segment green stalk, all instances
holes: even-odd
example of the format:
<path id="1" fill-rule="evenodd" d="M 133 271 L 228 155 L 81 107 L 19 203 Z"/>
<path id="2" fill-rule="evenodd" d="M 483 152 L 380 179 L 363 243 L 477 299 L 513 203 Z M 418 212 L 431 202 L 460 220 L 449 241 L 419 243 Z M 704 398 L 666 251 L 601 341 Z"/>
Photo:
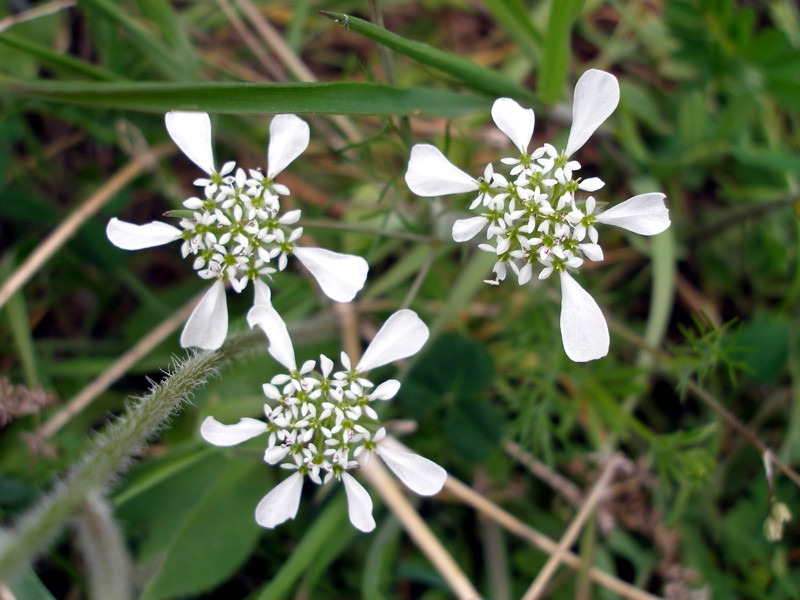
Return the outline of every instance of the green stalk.
<path id="1" fill-rule="evenodd" d="M 96 438 L 91 448 L 74 470 L 63 478 L 46 497 L 19 519 L 17 526 L 12 531 L 3 531 L 0 540 L 0 581 L 9 581 L 9 577 L 45 551 L 90 493 L 101 488 L 115 475 L 126 468 L 132 455 L 140 449 L 147 439 L 157 433 L 172 416 L 179 412 L 195 390 L 203 385 L 231 360 L 263 344 L 263 336 L 250 333 L 234 336 L 217 351 L 192 353 L 184 359 L 174 359 L 172 371 L 160 384 L 154 384 L 149 394 L 132 402 L 121 417 Z"/>
<path id="2" fill-rule="evenodd" d="M 496 97 L 511 96 L 527 102 L 536 102 L 536 96 L 519 84 L 498 71 L 478 65 L 460 56 L 440 50 L 427 44 L 409 40 L 357 17 L 329 11 L 319 11 L 323 15 L 349 30 L 376 42 L 423 65 L 429 66 L 461 81 L 473 89 Z"/>
<path id="3" fill-rule="evenodd" d="M 100 492 L 91 492 L 81 506 L 77 526 L 78 540 L 87 574 L 89 585 L 89 597 L 93 600 L 113 599 L 118 600 L 133 600 L 133 573 L 132 562 L 127 552 L 122 534 L 114 519 L 112 506 Z"/>

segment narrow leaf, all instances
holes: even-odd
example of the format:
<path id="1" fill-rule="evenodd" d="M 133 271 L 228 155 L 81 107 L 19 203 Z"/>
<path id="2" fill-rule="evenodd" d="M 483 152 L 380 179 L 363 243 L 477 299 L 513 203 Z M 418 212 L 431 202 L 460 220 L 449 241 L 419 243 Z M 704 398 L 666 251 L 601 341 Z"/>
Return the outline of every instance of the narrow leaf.
<path id="1" fill-rule="evenodd" d="M 174 53 L 141 23 L 130 14 L 122 9 L 119 4 L 110 0 L 80 0 L 79 5 L 88 12 L 92 12 L 106 19 L 127 33 L 128 38 L 132 44 L 139 48 L 152 62 L 155 67 L 164 75 L 170 78 L 179 79 L 183 76 L 183 70 L 175 59 Z"/>
<path id="2" fill-rule="evenodd" d="M 167 112 L 173 110 L 200 111 L 229 114 L 308 113 L 367 115 L 423 115 L 446 118 L 480 110 L 488 111 L 489 103 L 479 97 L 442 90 L 411 88 L 406 89 L 370 83 L 291 83 L 283 84 L 259 83 L 181 83 L 145 82 L 110 84 L 67 81 L 51 81 L 24 82 L 14 81 L 6 88 L 12 93 L 23 96 L 106 109 L 111 108 L 152 112 Z"/>
<path id="3" fill-rule="evenodd" d="M 530 102 L 535 102 L 535 96 L 528 90 L 499 72 L 476 64 L 460 56 L 443 51 L 423 43 L 409 40 L 356 17 L 333 12 L 321 11 L 321 13 L 348 29 L 412 59 L 422 64 L 436 69 L 463 82 L 473 89 L 497 97 L 510 96 Z"/>
<path id="4" fill-rule="evenodd" d="M 54 67 L 60 68 L 101 81 L 120 81 L 120 77 L 111 72 L 71 56 L 56 52 L 46 46 L 13 35 L 3 34 L 0 38 L 0 43 L 29 54 Z"/>
<path id="5" fill-rule="evenodd" d="M 550 13 L 544 43 L 543 59 L 541 65 L 539 83 L 539 91 L 544 101 L 551 104 L 557 101 L 561 96 L 567 73 L 570 56 L 570 34 L 575 19 L 578 15 L 583 4 L 583 0 L 568 0 L 558 1 L 554 0 L 551 5 Z"/>

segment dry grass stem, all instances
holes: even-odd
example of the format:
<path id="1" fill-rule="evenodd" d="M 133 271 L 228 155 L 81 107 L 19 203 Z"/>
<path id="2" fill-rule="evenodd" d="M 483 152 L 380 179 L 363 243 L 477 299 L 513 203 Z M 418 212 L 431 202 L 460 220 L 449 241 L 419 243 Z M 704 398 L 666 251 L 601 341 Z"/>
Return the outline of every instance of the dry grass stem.
<path id="1" fill-rule="evenodd" d="M 503 447 L 506 453 L 528 469 L 532 474 L 540 479 L 558 493 L 571 504 L 574 506 L 579 506 L 583 499 L 581 490 L 573 483 L 558 473 L 553 471 L 543 463 L 524 450 L 516 442 L 511 441 L 504 443 Z"/>
<path id="2" fill-rule="evenodd" d="M 595 484 L 580 510 L 567 529 L 557 546 L 536 578 L 523 597 L 523 600 L 535 600 L 541 597 L 547 585 L 560 563 L 564 561 L 564 557 L 577 538 L 585 523 L 602 497 L 606 494 L 609 482 L 616 472 L 625 465 L 625 459 L 619 456 L 615 456 L 608 463 L 601 477 Z"/>
<path id="3" fill-rule="evenodd" d="M 480 595 L 453 558 L 444 547 L 400 490 L 396 482 L 376 458 L 360 469 L 361 476 L 373 486 L 401 524 L 409 536 L 426 556 L 445 580 L 456 597 L 463 600 L 478 600 Z"/>
<path id="4" fill-rule="evenodd" d="M 264 68 L 275 81 L 286 81 L 286 75 L 282 68 L 273 60 L 270 57 L 261 44 L 256 36 L 249 30 L 236 12 L 227 0 L 217 0 L 218 5 L 248 48 L 260 62 Z"/>
<path id="5" fill-rule="evenodd" d="M 140 174 L 152 166 L 153 162 L 175 151 L 174 144 L 164 144 L 138 156 L 116 173 L 98 190 L 85 201 L 56 228 L 17 269 L 0 288 L 0 308 L 4 305 L 14 293 L 18 290 L 78 231 L 80 227 L 121 190 Z"/>
<path id="6" fill-rule="evenodd" d="M 305 64 L 297 56 L 286 43 L 280 34 L 264 17 L 251 0 L 235 0 L 238 6 L 267 45 L 294 77 L 303 82 L 316 82 L 317 78 Z M 337 115 L 331 118 L 346 136 L 350 143 L 356 143 L 362 140 L 361 133 L 346 116 Z"/>
<path id="7" fill-rule="evenodd" d="M 77 0 L 55 0 L 52 2 L 41 5 L 26 11 L 0 19 L 0 33 L 4 32 L 15 25 L 49 15 L 74 6 L 77 4 Z"/>
<path id="8" fill-rule="evenodd" d="M 428 527 L 411 504 L 402 493 L 395 481 L 376 458 L 360 468 L 360 475 L 372 485 L 396 517 L 410 537 L 447 582 L 456 596 L 465 600 L 477 600 L 480 595 L 452 557 Z M 344 304 L 336 303 L 333 308 L 339 320 L 342 345 L 354 365 L 360 360 L 360 340 L 356 307 L 352 303 Z"/>
<path id="9" fill-rule="evenodd" d="M 57 432 L 96 398 L 105 391 L 140 360 L 147 355 L 185 322 L 194 307 L 202 298 L 204 291 L 162 322 L 113 363 L 109 368 L 85 387 L 75 396 L 38 431 L 35 436 L 37 442 L 43 443 Z"/>
<path id="10" fill-rule="evenodd" d="M 465 504 L 470 506 L 480 513 L 486 516 L 511 533 L 530 543 L 546 553 L 553 553 L 558 549 L 558 544 L 490 501 L 459 480 L 449 476 L 444 486 L 444 490 Z M 595 567 L 589 567 L 588 575 L 593 581 L 624 598 L 632 600 L 658 600 L 658 597 L 641 590 Z M 561 561 L 577 571 L 582 565 L 580 557 L 568 551 L 563 554 Z"/>

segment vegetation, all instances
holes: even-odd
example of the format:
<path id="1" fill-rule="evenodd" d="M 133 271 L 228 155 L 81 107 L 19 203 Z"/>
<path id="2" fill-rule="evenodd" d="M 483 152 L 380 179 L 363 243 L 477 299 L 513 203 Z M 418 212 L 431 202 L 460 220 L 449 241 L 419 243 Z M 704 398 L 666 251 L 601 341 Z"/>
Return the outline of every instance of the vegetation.
<path id="1" fill-rule="evenodd" d="M 544 594 L 551 598 L 797 598 L 800 594 L 797 535 L 800 437 L 800 10 L 789 0 L 754 3 L 720 0 L 621 1 L 423 0 L 216 0 L 57 0 L 8 4 L 20 12 L 0 14 L 0 377 L 0 579 L 15 598 L 439 598 L 480 596 L 499 600 Z M 444 491 L 428 499 L 400 492 L 376 465 L 354 472 L 371 493 L 377 529 L 364 535 L 349 524 L 342 485 L 305 486 L 298 516 L 272 530 L 256 525 L 254 507 L 286 474 L 264 463 L 264 439 L 222 450 L 203 441 L 198 430 L 208 415 L 227 423 L 264 414 L 262 386 L 283 369 L 266 351 L 265 335 L 246 326 L 252 291 L 227 294 L 231 329 L 221 350 L 182 350 L 178 331 L 206 287 L 173 245 L 128 254 L 109 243 L 104 230 L 112 216 L 142 224 L 180 212 L 199 173 L 167 136 L 163 114 L 172 110 L 210 112 L 216 159 L 263 170 L 271 115 L 294 112 L 311 126 L 310 147 L 276 178 L 292 190 L 285 207 L 301 209 L 305 244 L 365 257 L 370 267 L 367 283 L 351 304 L 333 304 L 295 260 L 271 282 L 273 305 L 289 326 L 299 360 L 365 348 L 385 319 L 400 308 L 412 308 L 431 330 L 420 354 L 369 374 L 403 381 L 399 394 L 380 414 L 391 436 L 448 470 Z M 474 193 L 423 199 L 404 182 L 412 146 L 431 143 L 473 178 L 514 149 L 489 116 L 494 99 L 507 96 L 536 112 L 533 147 L 566 145 L 574 84 L 590 68 L 611 72 L 620 83 L 620 106 L 577 155 L 583 177 L 600 177 L 606 185 L 597 195 L 611 206 L 639 193 L 664 192 L 672 226 L 654 238 L 603 228 L 604 261 L 585 264 L 576 278 L 603 309 L 612 336 L 608 357 L 573 363 L 561 347 L 558 279 L 487 286 L 495 256 L 451 238 L 452 223 L 465 216 Z"/>

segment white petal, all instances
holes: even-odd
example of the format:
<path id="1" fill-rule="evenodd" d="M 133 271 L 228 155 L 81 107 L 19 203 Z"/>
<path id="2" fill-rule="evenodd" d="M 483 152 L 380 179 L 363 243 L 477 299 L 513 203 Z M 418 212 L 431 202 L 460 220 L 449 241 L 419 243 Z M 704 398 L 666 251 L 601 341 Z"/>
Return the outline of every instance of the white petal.
<path id="1" fill-rule="evenodd" d="M 410 190 L 417 195 L 428 197 L 466 192 L 477 190 L 479 186 L 476 180 L 456 167 L 434 146 L 426 144 L 419 144 L 412 147 L 408 168 L 405 179 Z"/>
<path id="2" fill-rule="evenodd" d="M 602 188 L 605 184 L 600 178 L 596 177 L 591 177 L 593 178 L 588 178 L 581 181 L 578 186 L 580 190 L 590 192 L 594 192 Z"/>
<path id="3" fill-rule="evenodd" d="M 447 477 L 445 469 L 426 458 L 413 454 L 392 449 L 381 444 L 376 451 L 386 464 L 407 487 L 419 495 L 430 496 L 438 493 L 442 488 Z"/>
<path id="4" fill-rule="evenodd" d="M 595 130 L 612 114 L 619 102 L 619 84 L 614 76 L 606 72 L 594 69 L 590 69 L 584 73 L 575 86 L 573 106 L 573 120 L 565 154 L 569 156 L 582 147 Z"/>
<path id="5" fill-rule="evenodd" d="M 429 331 L 427 327 L 415 312 L 408 309 L 402 309 L 390 316 L 375 336 L 356 367 L 357 372 L 366 372 L 375 368 L 412 355 L 418 352 L 428 339 Z"/>
<path id="6" fill-rule="evenodd" d="M 309 125 L 297 116 L 290 114 L 284 114 L 275 116 L 270 125 L 270 136 L 268 152 L 267 178 L 273 178 L 282 171 L 308 147 L 310 136 Z"/>
<path id="7" fill-rule="evenodd" d="M 597 222 L 616 226 L 643 235 L 654 235 L 662 232 L 669 227 L 670 221 L 667 208 L 664 203 L 665 194 L 659 193 L 648 193 L 635 196 L 597 215 Z"/>
<path id="8" fill-rule="evenodd" d="M 358 256 L 343 254 L 320 248 L 309 248 L 295 247 L 293 253 L 315 278 L 323 291 L 328 297 L 337 302 L 350 302 L 362 288 L 366 279 L 369 267 L 367 262 L 362 258 Z"/>
<path id="9" fill-rule="evenodd" d="M 288 455 L 291 449 L 289 446 L 285 447 L 279 446 L 275 446 L 266 449 L 264 457 L 265 462 L 271 465 L 275 465 Z"/>
<path id="10" fill-rule="evenodd" d="M 187 157 L 206 173 L 211 174 L 215 172 L 213 153 L 211 142 L 211 123 L 207 113 L 199 112 L 192 112 L 175 111 L 166 113 L 165 120 L 166 127 L 171 138 Z"/>
<path id="11" fill-rule="evenodd" d="M 196 347 L 208 350 L 214 350 L 222 346 L 227 334 L 228 324 L 228 317 L 225 290 L 222 281 L 216 281 L 206 293 L 193 311 L 183 329 L 180 340 L 181 346 L 185 348 Z"/>
<path id="12" fill-rule="evenodd" d="M 294 348 L 285 323 L 278 313 L 269 304 L 260 304 L 250 309 L 247 316 L 248 323 L 251 328 L 259 326 L 267 336 L 269 344 L 269 353 L 282 365 L 293 372 L 297 370 Z"/>
<path id="13" fill-rule="evenodd" d="M 279 223 L 286 225 L 290 225 L 294 224 L 298 222 L 302 215 L 302 211 L 300 209 L 297 209 L 286 212 L 279 220 Z"/>
<path id="14" fill-rule="evenodd" d="M 106 229 L 106 235 L 113 245 L 125 250 L 135 250 L 160 246 L 178 240 L 181 236 L 181 230 L 166 223 L 155 221 L 142 225 L 138 225 L 112 218 L 109 222 Z"/>
<path id="15" fill-rule="evenodd" d="M 529 262 L 520 269 L 518 276 L 518 284 L 521 286 L 527 284 L 531 280 L 532 274 L 532 266 Z"/>
<path id="16" fill-rule="evenodd" d="M 525 109 L 512 99 L 506 98 L 500 98 L 494 102 L 491 112 L 494 122 L 503 133 L 508 136 L 521 153 L 525 154 L 533 134 L 535 121 L 533 109 Z"/>
<path id="17" fill-rule="evenodd" d="M 568 357 L 575 362 L 585 362 L 603 357 L 608 353 L 609 345 L 609 334 L 606 322 L 602 312 L 590 294 L 583 289 L 570 275 L 563 271 L 560 276 L 562 291 L 562 300 L 560 322 L 563 346 Z"/>
<path id="18" fill-rule="evenodd" d="M 470 218 L 457 220 L 453 225 L 452 230 L 452 235 L 455 242 L 465 242 L 471 239 L 481 231 L 482 231 L 488 222 L 487 218 L 482 216 L 479 216 Z"/>
<path id="19" fill-rule="evenodd" d="M 265 422 L 255 419 L 244 417 L 238 423 L 231 425 L 224 425 L 209 415 L 203 422 L 200 429 L 201 436 L 208 442 L 214 445 L 224 447 L 236 445 L 266 432 L 268 426 Z"/>
<path id="20" fill-rule="evenodd" d="M 262 305 L 271 306 L 271 291 L 268 285 L 262 279 L 257 279 L 253 281 L 254 291 L 254 301 L 253 306 Z"/>
<path id="21" fill-rule="evenodd" d="M 602 249 L 598 244 L 591 243 L 586 243 L 582 244 L 579 244 L 579 249 L 591 260 L 596 262 L 603 261 L 604 257 Z"/>
<path id="22" fill-rule="evenodd" d="M 263 527 L 272 528 L 296 516 L 299 506 L 302 491 L 303 477 L 299 472 L 295 473 L 271 490 L 257 505 L 255 513 L 256 522 Z"/>
<path id="23" fill-rule="evenodd" d="M 389 400 L 395 397 L 401 386 L 400 382 L 397 380 L 391 379 L 382 383 L 375 388 L 369 396 L 372 400 Z"/>
<path id="24" fill-rule="evenodd" d="M 373 530 L 376 525 L 372 513 L 373 504 L 367 491 L 349 473 L 345 472 L 342 475 L 342 481 L 344 484 L 348 505 L 348 512 L 350 520 L 354 527 L 363 532 L 368 532 Z"/>

